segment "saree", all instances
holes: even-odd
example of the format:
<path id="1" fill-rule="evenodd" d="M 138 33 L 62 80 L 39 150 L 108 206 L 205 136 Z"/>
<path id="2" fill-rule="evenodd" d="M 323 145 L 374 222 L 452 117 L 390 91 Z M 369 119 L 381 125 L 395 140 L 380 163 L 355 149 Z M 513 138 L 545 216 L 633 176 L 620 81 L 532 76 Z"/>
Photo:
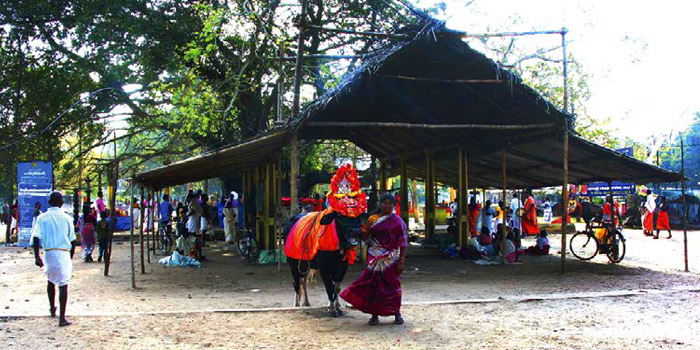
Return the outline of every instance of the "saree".
<path id="1" fill-rule="evenodd" d="M 401 248 L 407 247 L 406 226 L 402 219 L 394 213 L 376 219 L 369 229 L 370 238 L 367 253 L 367 265 L 365 270 L 354 282 L 341 292 L 339 296 L 350 304 L 356 309 L 365 313 L 382 316 L 390 316 L 400 314 L 400 310 L 402 295 L 398 266 L 400 258 Z M 374 221 L 371 216 L 368 222 Z"/>
<path id="2" fill-rule="evenodd" d="M 524 204 L 524 213 L 521 218 L 522 232 L 523 234 L 534 235 L 538 234 L 539 232 L 537 221 L 536 211 L 534 201 L 531 195 L 526 200 Z"/>
<path id="3" fill-rule="evenodd" d="M 81 241 L 82 257 L 84 260 L 92 254 L 94 250 L 95 242 L 95 228 L 94 224 L 95 220 L 94 216 L 90 215 L 86 218 L 80 235 Z"/>

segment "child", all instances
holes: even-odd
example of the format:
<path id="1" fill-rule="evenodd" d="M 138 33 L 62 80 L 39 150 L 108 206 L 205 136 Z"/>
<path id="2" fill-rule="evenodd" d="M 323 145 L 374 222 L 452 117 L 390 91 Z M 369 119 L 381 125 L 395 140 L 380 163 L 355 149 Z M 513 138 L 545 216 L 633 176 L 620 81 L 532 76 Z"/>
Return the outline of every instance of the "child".
<path id="1" fill-rule="evenodd" d="M 547 232 L 545 230 L 541 230 L 536 241 L 536 245 L 526 249 L 525 253 L 538 256 L 541 255 L 548 255 L 550 246 L 547 236 Z"/>

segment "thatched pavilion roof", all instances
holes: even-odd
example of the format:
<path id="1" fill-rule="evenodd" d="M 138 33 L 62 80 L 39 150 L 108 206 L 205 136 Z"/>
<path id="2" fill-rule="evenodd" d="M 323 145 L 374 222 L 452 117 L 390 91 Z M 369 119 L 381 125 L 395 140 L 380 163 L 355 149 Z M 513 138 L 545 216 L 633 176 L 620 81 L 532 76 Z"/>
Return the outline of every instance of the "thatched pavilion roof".
<path id="1" fill-rule="evenodd" d="M 562 172 L 564 119 L 569 121 L 569 182 L 574 183 L 615 180 L 639 183 L 677 181 L 679 174 L 650 165 L 587 141 L 573 134 L 571 127 L 574 118 L 563 113 L 515 75 L 473 49 L 457 35 L 438 22 L 427 19 L 422 25 L 405 31 L 407 37 L 387 45 L 364 60 L 362 65 L 346 76 L 336 87 L 304 107 L 298 117 L 283 127 L 273 130 L 258 138 L 138 175 L 137 180 L 157 188 L 219 176 L 233 170 L 240 171 L 265 161 L 278 152 L 293 132 L 306 139 L 348 139 L 389 165 L 391 173 L 397 174 L 399 160 L 403 157 L 407 160 L 409 177 L 419 179 L 425 177 L 425 152 L 434 154 L 436 180 L 446 184 L 457 185 L 457 149 L 462 148 L 468 152 L 469 187 L 501 187 L 501 152 L 505 146 L 509 187 L 536 187 L 562 185 Z"/>

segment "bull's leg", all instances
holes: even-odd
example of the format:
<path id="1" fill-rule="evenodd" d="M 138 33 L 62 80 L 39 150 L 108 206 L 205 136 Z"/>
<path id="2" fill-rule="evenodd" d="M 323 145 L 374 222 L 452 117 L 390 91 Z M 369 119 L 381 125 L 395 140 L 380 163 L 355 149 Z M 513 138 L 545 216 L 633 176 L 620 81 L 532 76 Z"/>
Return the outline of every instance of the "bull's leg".
<path id="1" fill-rule="evenodd" d="M 335 308 L 337 314 L 342 315 L 343 313 L 341 309 L 341 302 L 339 296 L 341 289 L 341 283 L 343 280 L 348 269 L 348 265 L 347 261 L 342 261 L 343 256 L 339 252 L 337 256 L 338 257 L 337 262 L 337 267 L 333 276 L 334 287 L 335 301 Z"/>
<path id="2" fill-rule="evenodd" d="M 302 284 L 304 299 L 303 306 L 310 306 L 309 299 L 308 301 L 307 283 L 308 279 L 308 275 L 302 279 Z"/>
<path id="3" fill-rule="evenodd" d="M 293 259 L 288 259 L 288 264 L 289 264 L 293 279 L 293 286 L 295 293 L 295 297 L 293 305 L 295 307 L 299 307 L 300 305 L 302 289 L 302 282 L 303 278 L 299 269 L 299 260 Z"/>
<path id="4" fill-rule="evenodd" d="M 335 271 L 335 264 L 333 261 L 333 259 L 328 256 L 328 252 L 322 251 L 318 253 L 317 257 L 319 260 L 319 270 L 324 286 L 326 290 L 329 302 L 328 307 L 328 314 L 332 317 L 337 317 L 338 315 L 335 305 L 337 297 L 335 290 L 335 285 L 333 279 L 333 275 Z"/>

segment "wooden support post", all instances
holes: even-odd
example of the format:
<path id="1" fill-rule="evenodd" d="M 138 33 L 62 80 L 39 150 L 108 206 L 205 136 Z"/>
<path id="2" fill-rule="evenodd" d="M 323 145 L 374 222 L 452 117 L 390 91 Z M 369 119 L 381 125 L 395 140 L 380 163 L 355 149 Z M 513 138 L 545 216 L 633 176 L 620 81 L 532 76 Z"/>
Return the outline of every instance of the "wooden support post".
<path id="1" fill-rule="evenodd" d="M 682 194 L 683 214 L 682 216 L 683 220 L 684 242 L 684 262 L 685 272 L 689 272 L 688 255 L 687 229 L 687 212 L 686 193 L 684 165 L 684 150 L 683 135 L 679 134 L 681 145 L 681 178 Z"/>
<path id="2" fill-rule="evenodd" d="M 268 196 L 268 211 L 266 224 L 267 228 L 267 233 L 266 238 L 268 242 L 267 249 L 272 250 L 276 249 L 276 223 L 275 216 L 278 203 L 277 190 L 277 183 L 275 174 L 276 172 L 276 164 L 271 162 L 268 166 L 268 189 L 269 187 Z"/>
<path id="3" fill-rule="evenodd" d="M 133 202 L 129 209 L 130 223 L 130 252 L 131 272 L 131 276 L 132 288 L 136 289 L 135 277 L 135 273 L 134 240 L 134 231 L 135 221 L 133 215 Z M 135 179 L 135 173 L 133 173 L 131 181 L 131 194 L 132 200 L 135 196 L 135 186 L 136 188 Z"/>
<path id="4" fill-rule="evenodd" d="M 400 190 L 399 194 L 400 200 L 399 206 L 400 210 L 400 215 L 404 222 L 408 228 L 409 220 L 409 215 L 408 202 L 409 204 L 408 195 L 408 186 L 407 165 L 406 158 L 404 157 L 400 159 L 401 175 Z"/>
<path id="5" fill-rule="evenodd" d="M 385 161 L 381 160 L 380 161 L 380 183 L 379 190 L 380 188 L 380 193 L 383 193 L 387 191 L 387 180 L 386 165 Z"/>
<path id="6" fill-rule="evenodd" d="M 276 189 L 275 208 L 276 206 L 276 221 L 275 219 L 276 227 L 275 231 L 276 235 L 277 263 L 277 268 L 278 272 L 281 271 L 281 264 L 283 244 L 282 229 L 283 218 L 282 211 L 283 209 L 280 201 L 282 196 L 282 165 L 282 159 L 281 155 L 278 157 L 275 175 Z"/>
<path id="7" fill-rule="evenodd" d="M 433 238 L 435 231 L 435 191 L 434 174 L 433 155 L 430 153 L 426 153 L 426 171 L 425 194 L 425 218 L 424 222 L 426 238 Z"/>
<path id="8" fill-rule="evenodd" d="M 459 148 L 458 155 L 458 165 L 459 171 L 457 193 L 457 213 L 452 213 L 456 218 L 458 237 L 458 246 L 460 247 L 465 246 L 468 239 L 468 229 L 467 210 L 466 206 L 468 202 L 467 177 L 466 154 L 464 148 Z"/>
<path id="9" fill-rule="evenodd" d="M 106 250 L 104 258 L 105 265 L 104 276 L 108 276 L 111 260 L 112 244 L 116 223 L 117 214 L 116 211 L 116 196 L 119 174 L 119 165 L 117 157 L 116 136 L 116 131 L 114 134 L 113 150 L 114 154 L 113 167 L 111 171 L 112 175 L 110 184 L 112 188 L 109 195 L 110 199 L 109 198 L 111 214 L 109 234 L 107 250 Z"/>
<path id="10" fill-rule="evenodd" d="M 266 250 L 270 249 L 269 238 L 270 233 L 268 224 L 268 220 L 270 216 L 270 197 L 271 193 L 270 178 L 270 164 L 264 164 L 262 168 L 263 176 L 263 203 L 262 220 L 261 224 L 262 228 L 262 240 L 258 242 L 262 243 L 262 249 Z"/>
<path id="11" fill-rule="evenodd" d="M 255 235 L 256 240 L 259 244 L 263 244 L 262 240 L 264 228 L 264 222 L 263 211 L 257 209 L 261 207 L 261 203 L 258 203 L 257 193 L 262 189 L 263 193 L 265 190 L 263 180 L 265 176 L 260 174 L 265 170 L 259 166 L 254 169 L 254 191 L 253 196 L 256 196 L 255 221 L 255 226 L 256 230 Z M 264 211 L 265 194 L 263 194 L 263 201 L 262 206 Z"/>
<path id="12" fill-rule="evenodd" d="M 502 150 L 502 195 L 505 204 L 505 200 L 507 188 L 507 183 L 506 160 L 506 150 L 505 145 Z M 505 220 L 502 226 L 501 231 L 501 245 L 500 249 L 502 262 L 505 262 L 505 255 L 504 255 L 506 244 L 506 230 Z M 504 214 L 504 220 L 505 218 L 505 212 Z M 512 214 L 516 216 L 516 213 Z"/>
<path id="13" fill-rule="evenodd" d="M 561 244 L 560 269 L 562 274 L 566 272 L 566 246 L 567 242 L 566 233 L 566 229 L 568 221 L 568 212 L 567 208 L 568 198 L 568 145 L 569 141 L 568 138 L 569 134 L 568 121 L 568 116 L 564 115 L 563 120 L 563 172 L 562 195 L 562 209 Z M 568 93 L 567 70 L 567 60 L 565 35 L 568 32 L 566 28 L 562 28 L 561 32 L 562 44 L 562 50 L 563 58 L 562 62 L 563 66 L 563 98 L 564 112 L 568 114 Z"/>
<path id="14" fill-rule="evenodd" d="M 141 274 L 145 274 L 144 248 L 144 222 L 145 222 L 144 218 L 145 214 L 144 195 L 144 187 L 139 185 L 140 189 L 140 196 L 139 200 L 140 216 L 139 240 L 140 250 L 140 254 Z"/>
<path id="15" fill-rule="evenodd" d="M 567 234 L 568 212 L 566 204 L 568 200 L 568 128 L 566 118 L 564 122 L 563 151 L 563 172 L 562 195 L 561 204 L 562 202 L 562 212 L 561 235 L 561 244 L 560 269 L 562 274 L 566 272 L 566 262 Z"/>
<path id="16" fill-rule="evenodd" d="M 292 112 L 290 119 L 298 117 L 300 105 L 300 88 L 302 77 L 302 67 L 304 52 L 304 42 L 306 26 L 307 0 L 301 0 L 301 12 L 299 22 L 299 31 L 296 62 L 295 65 L 295 73 L 293 85 L 293 99 Z M 290 188 L 291 210 L 291 215 L 295 215 L 299 213 L 298 196 L 299 157 L 298 144 L 298 135 L 294 132 L 290 140 Z"/>
<path id="17" fill-rule="evenodd" d="M 156 223 L 155 212 L 158 208 L 158 193 L 151 188 L 150 190 L 151 194 L 151 202 L 152 207 L 150 211 L 151 228 L 151 232 L 152 244 L 151 244 L 154 260 L 156 255 L 157 236 Z M 149 262 L 150 264 L 150 259 Z"/>
<path id="18" fill-rule="evenodd" d="M 151 193 L 150 188 L 146 188 L 147 197 L 150 197 L 145 207 L 146 213 L 145 211 L 145 216 L 144 220 L 146 223 L 146 233 L 145 237 L 146 241 L 146 249 L 147 261 L 150 265 L 151 240 L 151 233 L 149 229 L 149 220 L 152 219 L 150 215 L 152 212 L 152 201 L 153 199 Z"/>

